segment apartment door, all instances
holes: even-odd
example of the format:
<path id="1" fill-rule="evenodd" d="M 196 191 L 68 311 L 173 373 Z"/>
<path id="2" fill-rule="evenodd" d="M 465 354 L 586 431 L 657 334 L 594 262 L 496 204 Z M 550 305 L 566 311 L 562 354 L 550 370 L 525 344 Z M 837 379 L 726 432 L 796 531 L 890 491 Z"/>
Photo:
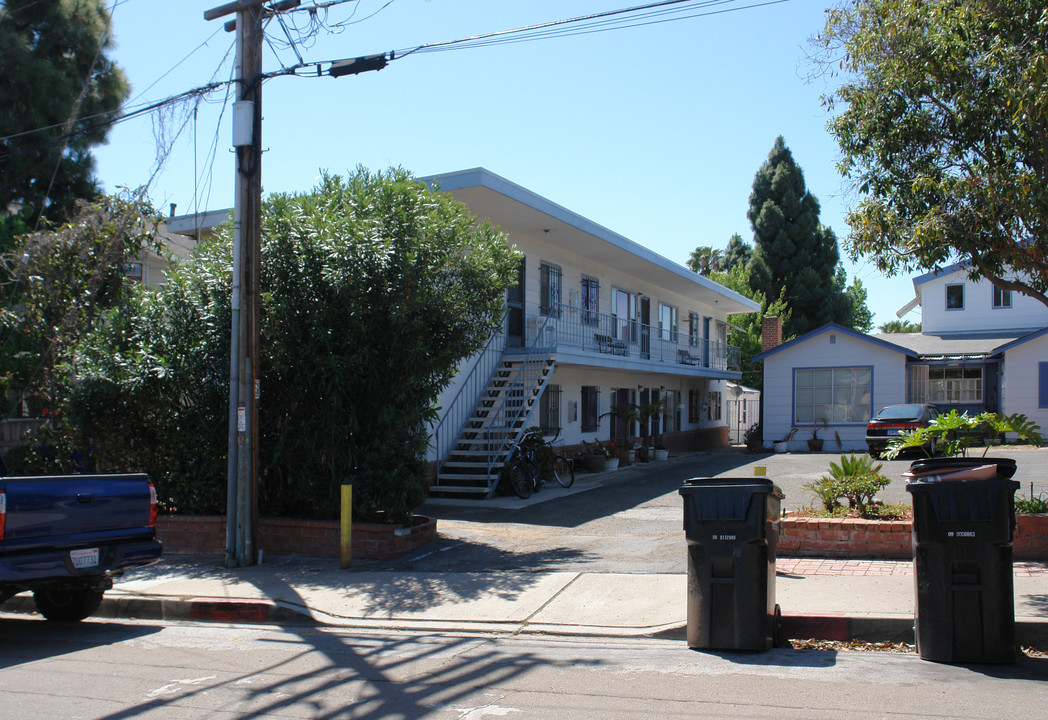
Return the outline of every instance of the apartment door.
<path id="1" fill-rule="evenodd" d="M 508 347 L 520 348 L 524 347 L 525 326 L 525 310 L 524 306 L 525 288 L 525 259 L 522 258 L 518 270 L 518 279 L 516 285 L 508 289 L 507 294 L 508 320 L 507 335 L 507 343 Z"/>
<path id="2" fill-rule="evenodd" d="M 650 298 L 641 295 L 640 302 L 640 354 L 643 359 L 650 359 L 651 337 L 650 333 L 651 331 L 651 312 L 650 314 L 651 305 Z"/>
<path id="3" fill-rule="evenodd" d="M 704 340 L 702 354 L 704 368 L 710 366 L 710 355 L 711 339 L 710 335 L 711 331 L 711 317 L 703 317 L 703 328 L 702 335 Z"/>

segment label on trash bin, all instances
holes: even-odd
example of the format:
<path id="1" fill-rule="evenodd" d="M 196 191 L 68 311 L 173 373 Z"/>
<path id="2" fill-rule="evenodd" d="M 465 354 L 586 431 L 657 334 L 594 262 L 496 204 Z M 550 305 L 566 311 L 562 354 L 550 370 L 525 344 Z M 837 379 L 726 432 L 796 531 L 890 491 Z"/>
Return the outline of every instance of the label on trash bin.
<path id="1" fill-rule="evenodd" d="M 715 541 L 732 541 L 736 540 L 736 535 L 733 534 L 729 535 L 720 535 L 715 534 L 711 537 Z"/>
<path id="2" fill-rule="evenodd" d="M 976 532 L 974 531 L 948 531 L 948 537 L 976 538 Z"/>

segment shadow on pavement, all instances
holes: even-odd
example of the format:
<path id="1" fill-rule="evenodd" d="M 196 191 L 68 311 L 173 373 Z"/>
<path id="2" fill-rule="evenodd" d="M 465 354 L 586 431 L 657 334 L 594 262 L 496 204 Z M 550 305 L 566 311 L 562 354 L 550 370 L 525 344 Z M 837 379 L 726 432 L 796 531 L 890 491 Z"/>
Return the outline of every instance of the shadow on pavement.
<path id="1" fill-rule="evenodd" d="M 546 501 L 508 510 L 504 507 L 495 507 L 483 500 L 462 500 L 460 504 L 449 505 L 429 503 L 423 506 L 421 513 L 439 519 L 479 522 L 506 522 L 571 528 L 636 507 L 664 495 L 676 492 L 685 481 L 694 477 L 712 477 L 752 463 L 761 456 L 746 454 L 739 450 L 727 449 L 675 457 L 668 461 L 634 465 L 615 472 L 601 475 L 597 486 L 584 492 L 554 497 Z M 544 489 L 537 494 L 541 498 Z"/>
<path id="2" fill-rule="evenodd" d="M 787 648 L 778 648 L 767 651 L 739 651 L 693 650 L 693 651 L 711 655 L 738 665 L 755 666 L 779 667 L 828 668 L 836 665 L 838 652 L 834 650 L 814 652 L 806 649 L 802 650 Z"/>
<path id="3" fill-rule="evenodd" d="M 0 669 L 49 659 L 82 651 L 86 647 L 95 648 L 144 637 L 162 631 L 162 626 L 145 624 L 128 624 L 111 621 L 95 621 L 90 619 L 75 623 L 63 623 L 51 622 L 38 617 L 5 616 L 0 619 L 0 636 L 3 640 L 0 650 Z"/>

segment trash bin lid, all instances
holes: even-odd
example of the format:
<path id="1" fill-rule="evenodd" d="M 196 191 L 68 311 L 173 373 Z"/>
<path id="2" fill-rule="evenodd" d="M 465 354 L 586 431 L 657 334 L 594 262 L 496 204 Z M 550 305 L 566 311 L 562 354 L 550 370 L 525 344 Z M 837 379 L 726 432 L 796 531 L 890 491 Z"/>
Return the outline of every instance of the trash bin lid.
<path id="1" fill-rule="evenodd" d="M 684 485 L 679 489 L 680 495 L 689 494 L 700 489 L 717 489 L 730 491 L 749 492 L 750 494 L 763 493 L 775 495 L 781 499 L 785 497 L 781 489 L 769 479 L 756 477 L 744 477 L 742 478 L 693 478 L 686 480 Z"/>
<path id="2" fill-rule="evenodd" d="M 911 463 L 910 472 L 921 475 L 928 474 L 943 474 L 954 470 L 991 465 L 997 465 L 997 475 L 1003 478 L 1010 478 L 1016 473 L 1016 460 L 1009 458 L 981 457 L 946 457 L 944 458 L 929 458 L 915 461 Z"/>

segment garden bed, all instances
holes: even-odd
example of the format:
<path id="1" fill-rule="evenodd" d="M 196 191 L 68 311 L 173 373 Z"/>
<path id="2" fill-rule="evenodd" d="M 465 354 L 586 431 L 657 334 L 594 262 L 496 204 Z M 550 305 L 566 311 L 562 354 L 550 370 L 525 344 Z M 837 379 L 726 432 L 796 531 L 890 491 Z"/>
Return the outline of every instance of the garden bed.
<path id="1" fill-rule="evenodd" d="M 839 518 L 789 515 L 782 519 L 776 550 L 777 554 L 784 557 L 912 559 L 912 519 L 888 520 L 871 520 L 851 517 Z M 1017 514 L 1017 526 L 1013 543 L 1014 559 L 1048 561 L 1048 514 Z"/>
<path id="2" fill-rule="evenodd" d="M 264 552 L 280 555 L 297 554 L 331 557 L 340 557 L 340 523 L 336 521 L 260 518 L 258 522 L 257 547 Z M 406 527 L 381 523 L 354 522 L 352 529 L 352 554 L 354 558 L 385 560 L 413 550 L 437 539 L 437 519 L 415 515 L 411 525 Z M 157 519 L 157 536 L 164 544 L 164 552 L 178 554 L 224 554 L 226 544 L 224 516 L 203 516 L 165 515 Z"/>

